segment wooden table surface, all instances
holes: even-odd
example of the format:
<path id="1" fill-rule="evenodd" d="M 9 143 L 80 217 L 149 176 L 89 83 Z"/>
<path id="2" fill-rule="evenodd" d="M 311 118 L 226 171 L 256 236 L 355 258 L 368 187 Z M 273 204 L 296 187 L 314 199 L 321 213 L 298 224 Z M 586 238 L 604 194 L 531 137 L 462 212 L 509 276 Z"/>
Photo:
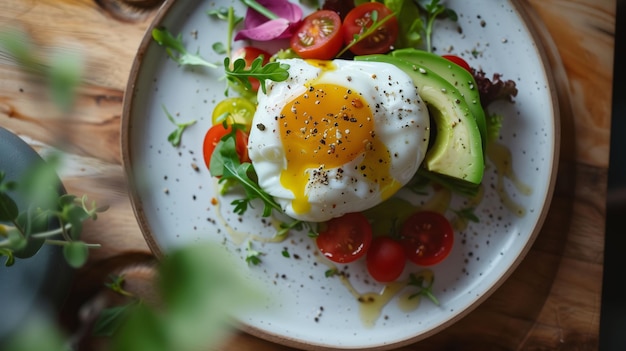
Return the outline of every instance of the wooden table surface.
<path id="1" fill-rule="evenodd" d="M 447 330 L 401 350 L 443 349 L 450 350 L 596 350 L 598 345 L 602 279 L 606 189 L 609 148 L 615 17 L 616 0 L 522 0 L 536 15 L 539 25 L 544 27 L 555 43 L 553 62 L 563 101 L 561 120 L 562 133 L 561 160 L 554 198 L 543 229 L 528 255 L 511 277 L 482 305 Z M 68 0 L 2 0 L 0 4 L 0 26 L 19 26 L 31 33 L 36 42 L 44 47 L 78 48 L 86 53 L 87 70 L 86 81 L 81 88 L 76 111 L 70 124 L 41 98 L 41 90 L 5 56 L 0 56 L 0 125 L 21 136 L 43 154 L 49 151 L 62 132 L 70 136 L 70 143 L 62 146 L 68 160 L 60 174 L 68 192 L 85 195 L 111 207 L 94 222 L 88 222 L 84 235 L 87 240 L 101 243 L 103 248 L 92 251 L 88 265 L 79 271 L 67 308 L 71 312 L 101 287 L 107 274 L 152 259 L 134 216 L 128 195 L 120 148 L 120 129 L 123 97 L 129 73 L 138 45 L 156 10 L 127 11 L 114 5 L 120 1 Z M 290 349 L 238 332 L 221 350 L 286 350 Z"/>

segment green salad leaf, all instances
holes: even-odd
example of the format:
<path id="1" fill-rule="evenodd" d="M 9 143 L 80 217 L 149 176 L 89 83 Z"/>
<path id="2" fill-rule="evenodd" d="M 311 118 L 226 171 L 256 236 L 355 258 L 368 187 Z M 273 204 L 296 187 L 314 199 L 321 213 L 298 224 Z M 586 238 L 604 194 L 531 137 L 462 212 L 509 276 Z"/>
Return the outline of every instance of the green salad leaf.
<path id="1" fill-rule="evenodd" d="M 209 167 L 211 175 L 215 177 L 220 177 L 219 182 L 224 182 L 230 180 L 235 180 L 244 188 L 246 196 L 245 198 L 234 200 L 231 204 L 235 206 L 234 212 L 238 214 L 243 214 L 251 206 L 250 203 L 255 199 L 261 199 L 264 204 L 263 217 L 271 216 L 272 210 L 282 211 L 280 205 L 252 179 L 255 173 L 252 164 L 248 162 L 241 163 L 236 150 L 235 137 L 235 127 L 232 132 L 228 134 L 217 144 L 212 156 Z"/>

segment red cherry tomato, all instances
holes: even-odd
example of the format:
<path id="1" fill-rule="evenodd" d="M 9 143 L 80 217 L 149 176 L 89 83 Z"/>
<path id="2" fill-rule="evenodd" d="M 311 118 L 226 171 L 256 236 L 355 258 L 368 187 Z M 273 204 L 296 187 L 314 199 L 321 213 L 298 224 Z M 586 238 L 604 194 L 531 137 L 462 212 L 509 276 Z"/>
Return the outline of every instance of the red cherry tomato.
<path id="1" fill-rule="evenodd" d="M 454 55 L 442 55 L 442 57 L 458 65 L 466 70 L 471 73 L 472 73 L 472 71 L 470 65 L 462 58 L 458 56 Z"/>
<path id="2" fill-rule="evenodd" d="M 359 35 L 372 26 L 374 22 L 380 22 L 388 16 L 394 14 L 391 10 L 382 4 L 377 2 L 368 2 L 360 5 L 351 10 L 346 16 L 343 23 L 342 29 L 344 42 L 347 45 L 354 40 L 355 35 Z M 373 33 L 363 38 L 350 48 L 350 51 L 356 55 L 379 54 L 389 52 L 397 38 L 399 29 L 397 18 L 394 16 L 388 20 L 377 28 Z M 375 12 L 375 21 L 372 17 Z"/>
<path id="3" fill-rule="evenodd" d="M 418 265 L 425 266 L 433 265 L 443 260 L 450 253 L 453 243 L 453 229 L 449 221 L 443 215 L 436 212 L 428 211 L 422 211 L 412 214 L 404 223 L 400 231 L 401 236 L 400 241 L 405 250 L 406 256 L 413 262 Z"/>
<path id="4" fill-rule="evenodd" d="M 326 222 L 326 226 L 318 235 L 316 241 L 318 247 L 322 254 L 332 261 L 340 263 L 348 263 L 356 260 L 364 255 L 370 247 L 372 240 L 372 231 L 371 226 L 366 217 L 360 213 L 349 213 L 340 217 L 334 218 Z"/>
<path id="5" fill-rule="evenodd" d="M 376 280 L 380 282 L 390 282 L 394 281 L 400 276 L 404 269 L 406 264 L 406 258 L 403 246 L 397 241 L 389 237 L 382 236 L 374 238 L 366 256 L 366 263 L 369 274 Z"/>
<path id="6" fill-rule="evenodd" d="M 334 58 L 336 54 L 340 51 L 343 41 L 341 34 L 341 20 L 339 16 L 336 12 L 328 10 L 319 10 L 306 17 L 295 32 L 290 41 L 291 48 L 301 57 L 305 59 L 315 59 L 326 60 Z"/>
<path id="7" fill-rule="evenodd" d="M 246 68 L 249 68 L 254 60 L 259 56 L 263 56 L 263 66 L 269 62 L 271 54 L 261 49 L 250 46 L 247 46 L 240 48 L 233 53 L 231 60 L 233 63 L 236 59 L 243 58 L 246 63 Z M 258 79 L 251 77 L 250 76 L 249 80 L 252 86 L 252 90 L 256 92 L 260 88 L 260 83 Z"/>
<path id="8" fill-rule="evenodd" d="M 216 146 L 223 137 L 231 132 L 232 128 L 230 125 L 225 129 L 223 124 L 215 124 L 206 133 L 203 143 L 203 155 L 206 167 L 210 169 L 210 161 Z M 240 162 L 247 162 L 249 161 L 247 149 L 247 136 L 242 130 L 236 129 L 235 140 L 236 149 Z"/>

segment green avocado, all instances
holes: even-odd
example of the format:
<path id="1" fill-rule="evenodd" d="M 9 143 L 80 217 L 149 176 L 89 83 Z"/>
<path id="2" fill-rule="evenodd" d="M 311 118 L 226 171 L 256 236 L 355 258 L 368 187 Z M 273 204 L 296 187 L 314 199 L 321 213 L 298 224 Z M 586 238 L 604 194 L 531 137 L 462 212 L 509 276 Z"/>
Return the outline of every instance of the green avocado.
<path id="1" fill-rule="evenodd" d="M 445 79 L 430 69 L 418 64 L 411 63 L 401 58 L 388 55 L 367 55 L 355 57 L 355 60 L 381 62 L 392 64 L 404 71 L 412 78 L 420 96 L 427 105 L 431 116 L 436 126 L 436 133 L 431 132 L 431 136 L 435 138 L 426 154 L 422 165 L 427 171 L 445 176 L 469 185 L 477 185 L 481 183 L 484 171 L 484 159 L 481 135 L 475 119 L 466 101 L 457 88 Z"/>
<path id="2" fill-rule="evenodd" d="M 476 121 L 482 140 L 483 152 L 485 149 L 487 137 L 486 117 L 480 101 L 480 96 L 478 91 L 476 82 L 472 74 L 463 68 L 440 56 L 429 52 L 412 48 L 396 50 L 391 53 L 394 57 L 403 59 L 413 64 L 421 65 L 428 68 L 445 79 L 458 89 L 463 96 L 470 110 Z"/>

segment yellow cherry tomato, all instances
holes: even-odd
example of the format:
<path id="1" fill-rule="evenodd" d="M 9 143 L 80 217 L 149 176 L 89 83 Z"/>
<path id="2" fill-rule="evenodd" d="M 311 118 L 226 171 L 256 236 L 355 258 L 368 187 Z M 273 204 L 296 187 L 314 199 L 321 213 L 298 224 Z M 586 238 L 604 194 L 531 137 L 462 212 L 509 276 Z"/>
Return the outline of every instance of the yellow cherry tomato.
<path id="1" fill-rule="evenodd" d="M 231 97 L 219 102 L 213 110 L 212 119 L 213 124 L 221 124 L 225 121 L 227 125 L 231 125 L 235 124 L 243 126 L 245 131 L 249 132 L 252 121 L 256 108 L 254 104 L 245 98 L 237 97 Z"/>

